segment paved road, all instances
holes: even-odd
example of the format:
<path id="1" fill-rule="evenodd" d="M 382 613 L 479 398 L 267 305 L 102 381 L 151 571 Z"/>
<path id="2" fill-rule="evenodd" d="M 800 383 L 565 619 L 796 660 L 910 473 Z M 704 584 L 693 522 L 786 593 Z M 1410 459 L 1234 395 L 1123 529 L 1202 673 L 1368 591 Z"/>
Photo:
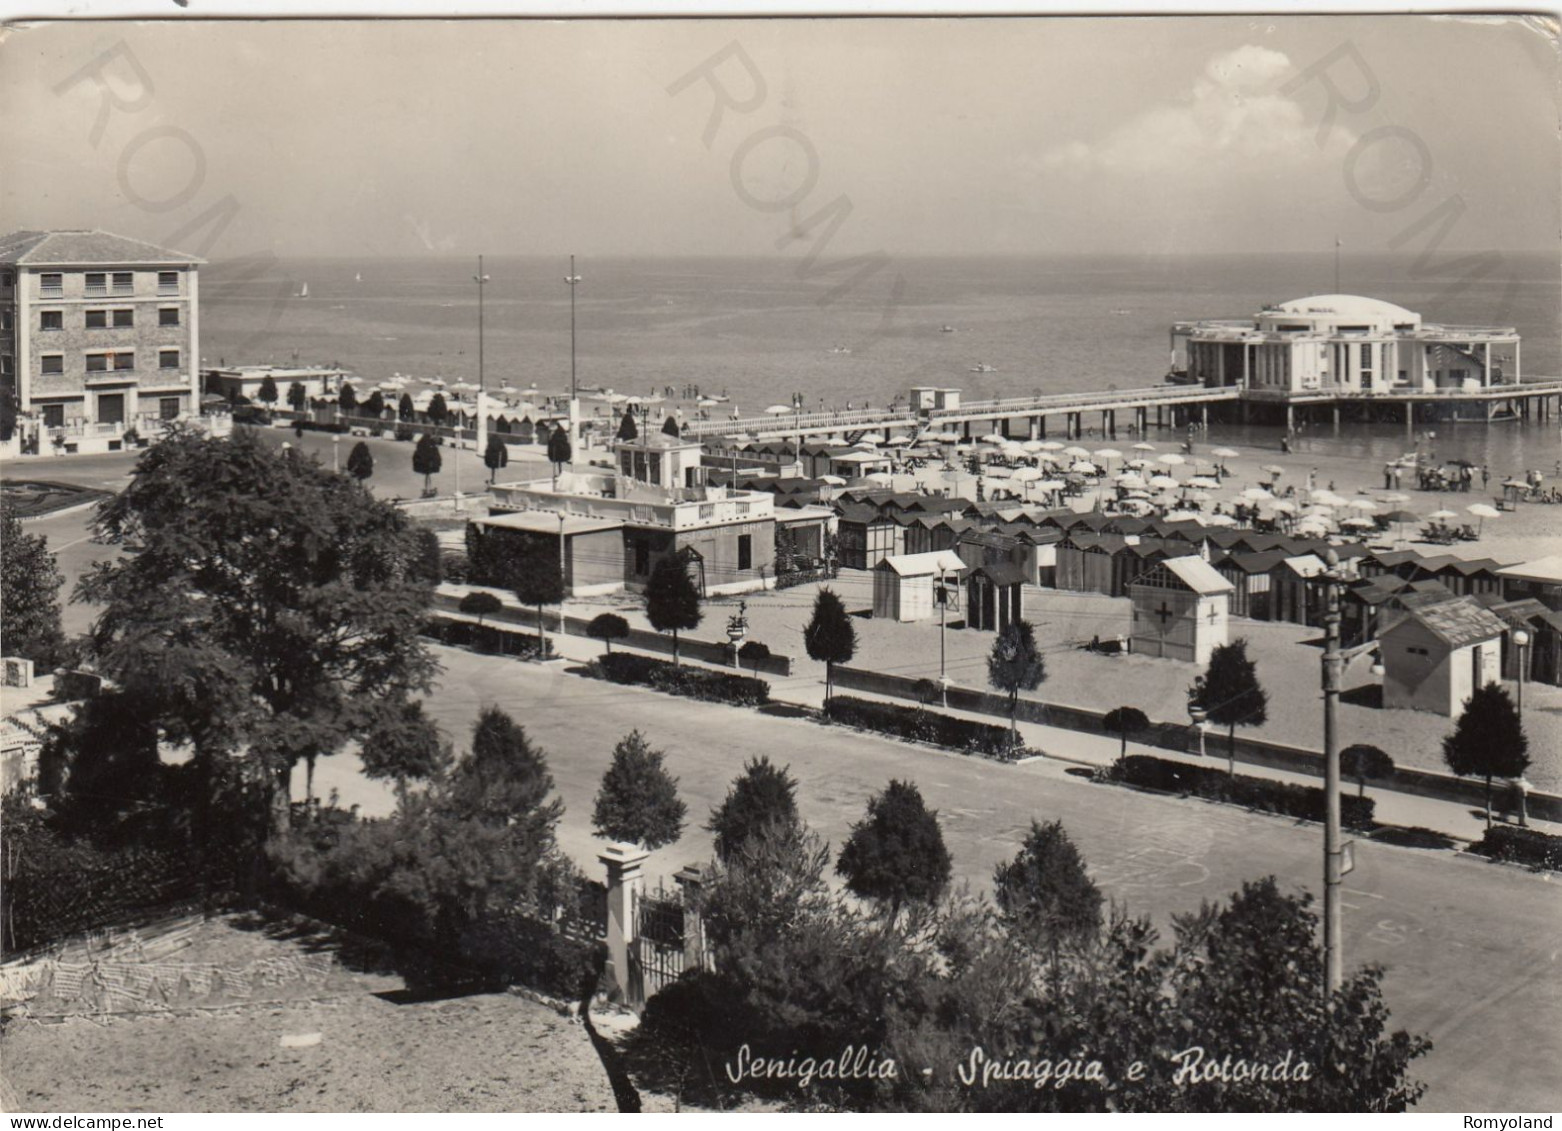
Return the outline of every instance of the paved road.
<path id="1" fill-rule="evenodd" d="M 1052 761 L 1013 767 L 911 747 L 866 735 L 603 684 L 566 673 L 563 664 L 525 664 L 439 649 L 447 672 L 428 706 L 450 736 L 463 745 L 479 707 L 495 702 L 521 721 L 546 750 L 567 811 L 560 837 L 564 848 L 595 873 L 598 843 L 589 831 L 591 802 L 616 740 L 636 726 L 663 749 L 691 814 L 684 840 L 653 855 L 647 873 L 669 877 L 681 865 L 709 858 L 709 836 L 700 828 L 747 758 L 763 753 L 792 766 L 805 819 L 837 847 L 869 798 L 892 777 L 912 778 L 937 811 L 960 877 L 985 890 L 995 864 L 1012 856 L 1030 820 L 1062 817 L 1106 893 L 1167 927 L 1170 915 L 1228 895 L 1244 880 L 1272 873 L 1290 885 L 1316 890 L 1321 853 L 1319 828 L 1196 801 L 1153 796 L 1085 782 Z M 1552 878 L 1449 854 L 1361 843 L 1344 898 L 1347 963 L 1382 963 L 1394 1024 L 1431 1035 L 1437 1049 L 1416 1068 L 1431 1085 L 1423 1110 L 1554 1110 L 1562 1100 L 1555 1069 L 1562 1057 L 1562 969 L 1558 946 L 1562 904 Z M 348 800 L 374 798 L 345 757 L 321 765 L 321 789 L 340 783 Z"/>

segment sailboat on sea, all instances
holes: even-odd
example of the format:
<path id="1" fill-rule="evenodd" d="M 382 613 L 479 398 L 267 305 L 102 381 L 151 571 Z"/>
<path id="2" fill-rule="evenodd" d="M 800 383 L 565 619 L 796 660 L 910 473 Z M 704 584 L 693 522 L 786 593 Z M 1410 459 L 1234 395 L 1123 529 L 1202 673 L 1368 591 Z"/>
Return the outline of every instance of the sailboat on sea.
<path id="1" fill-rule="evenodd" d="M 363 279 L 361 272 L 355 273 L 355 282 L 362 283 Z"/>
<path id="2" fill-rule="evenodd" d="M 306 281 L 301 286 L 300 290 L 295 297 L 303 299 L 307 299 L 309 296 L 309 287 Z"/>

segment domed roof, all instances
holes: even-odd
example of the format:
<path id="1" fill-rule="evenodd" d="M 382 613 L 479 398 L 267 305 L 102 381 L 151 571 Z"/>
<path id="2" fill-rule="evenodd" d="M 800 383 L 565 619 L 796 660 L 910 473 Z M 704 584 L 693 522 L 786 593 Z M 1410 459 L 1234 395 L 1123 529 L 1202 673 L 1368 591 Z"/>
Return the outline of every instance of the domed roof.
<path id="1" fill-rule="evenodd" d="M 1282 303 L 1272 311 L 1266 313 L 1280 312 L 1302 314 L 1327 311 L 1339 318 L 1350 318 L 1371 321 L 1379 320 L 1395 322 L 1413 321 L 1419 317 L 1416 313 L 1396 304 L 1383 300 L 1348 294 L 1322 294 L 1297 299 Z"/>

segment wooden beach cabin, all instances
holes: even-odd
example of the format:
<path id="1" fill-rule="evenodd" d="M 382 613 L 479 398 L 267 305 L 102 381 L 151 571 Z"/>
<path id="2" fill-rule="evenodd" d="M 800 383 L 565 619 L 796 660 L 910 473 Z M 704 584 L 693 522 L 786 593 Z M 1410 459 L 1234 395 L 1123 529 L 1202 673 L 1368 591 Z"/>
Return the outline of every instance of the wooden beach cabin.
<path id="1" fill-rule="evenodd" d="M 1008 559 L 973 566 L 963 578 L 966 588 L 967 628 L 1000 632 L 1012 622 L 1023 619 L 1023 587 L 1026 582 L 1024 566 Z"/>
<path id="2" fill-rule="evenodd" d="M 1271 620 L 1271 593 L 1274 571 L 1285 559 L 1281 552 L 1273 550 L 1259 552 L 1232 553 L 1213 563 L 1216 570 L 1232 584 L 1233 590 L 1230 601 L 1230 615 L 1259 620 Z"/>
<path id="3" fill-rule="evenodd" d="M 1507 627 L 1499 617 L 1469 598 L 1458 598 L 1411 610 L 1379 633 L 1380 651 L 1384 667 L 1383 698 L 1384 708 L 1424 710 L 1450 717 L 1458 713 L 1475 689 L 1501 678 L 1501 641 Z"/>
<path id="4" fill-rule="evenodd" d="M 1214 647 L 1227 643 L 1229 598 L 1233 585 L 1197 554 L 1165 559 L 1129 584 L 1129 594 L 1133 604 L 1131 652 L 1203 664 L 1207 663 Z"/>
<path id="5" fill-rule="evenodd" d="M 1313 553 L 1284 558 L 1271 572 L 1271 619 L 1304 625 L 1315 626 L 1320 623 L 1322 596 L 1318 584 L 1314 581 L 1326 568 L 1324 562 Z"/>
<path id="6" fill-rule="evenodd" d="M 947 584 L 957 585 L 959 577 L 966 567 L 958 555 L 950 551 L 885 556 L 873 569 L 873 618 L 904 622 L 928 619 L 937 615 L 936 590 L 941 575 Z"/>
<path id="7" fill-rule="evenodd" d="M 837 529 L 839 558 L 842 568 L 873 569 L 884 557 L 901 553 L 904 545 L 904 529 L 893 517 L 881 513 L 877 507 L 863 503 L 849 503 L 836 507 L 839 515 Z"/>

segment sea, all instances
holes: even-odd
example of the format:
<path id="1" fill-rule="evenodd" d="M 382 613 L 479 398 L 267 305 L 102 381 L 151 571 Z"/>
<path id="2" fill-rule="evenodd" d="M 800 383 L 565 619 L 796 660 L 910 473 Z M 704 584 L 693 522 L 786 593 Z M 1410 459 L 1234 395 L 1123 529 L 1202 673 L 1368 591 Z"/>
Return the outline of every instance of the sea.
<path id="1" fill-rule="evenodd" d="M 1170 326 L 1178 320 L 1249 317 L 1267 303 L 1338 291 L 1386 299 L 1420 312 L 1428 322 L 1514 326 L 1522 337 L 1522 372 L 1534 376 L 1562 376 L 1562 270 L 1555 255 L 1503 252 L 1485 278 L 1426 272 L 1414 254 L 1342 254 L 1338 267 L 1332 253 L 1094 256 L 885 257 L 872 273 L 808 262 L 801 253 L 749 258 L 588 258 L 577 260 L 573 297 L 567 258 L 485 256 L 481 342 L 488 387 L 568 388 L 572 362 L 579 385 L 630 394 L 723 397 L 746 415 L 800 395 L 808 408 L 883 406 L 913 385 L 956 386 L 970 399 L 1157 385 L 1170 367 Z M 369 384 L 399 376 L 476 381 L 479 365 L 477 258 L 426 257 L 212 262 L 202 273 L 202 364 L 332 364 L 349 368 Z M 1554 420 L 1548 426 L 1455 426 L 1439 451 L 1501 466 L 1550 466 L 1561 454 Z M 1404 428 L 1349 424 L 1331 440 L 1369 460 L 1403 452 Z M 1256 442 L 1267 434 L 1231 426 L 1220 429 L 1227 442 Z M 1457 252 L 1440 251 L 1436 263 L 1458 259 Z"/>

